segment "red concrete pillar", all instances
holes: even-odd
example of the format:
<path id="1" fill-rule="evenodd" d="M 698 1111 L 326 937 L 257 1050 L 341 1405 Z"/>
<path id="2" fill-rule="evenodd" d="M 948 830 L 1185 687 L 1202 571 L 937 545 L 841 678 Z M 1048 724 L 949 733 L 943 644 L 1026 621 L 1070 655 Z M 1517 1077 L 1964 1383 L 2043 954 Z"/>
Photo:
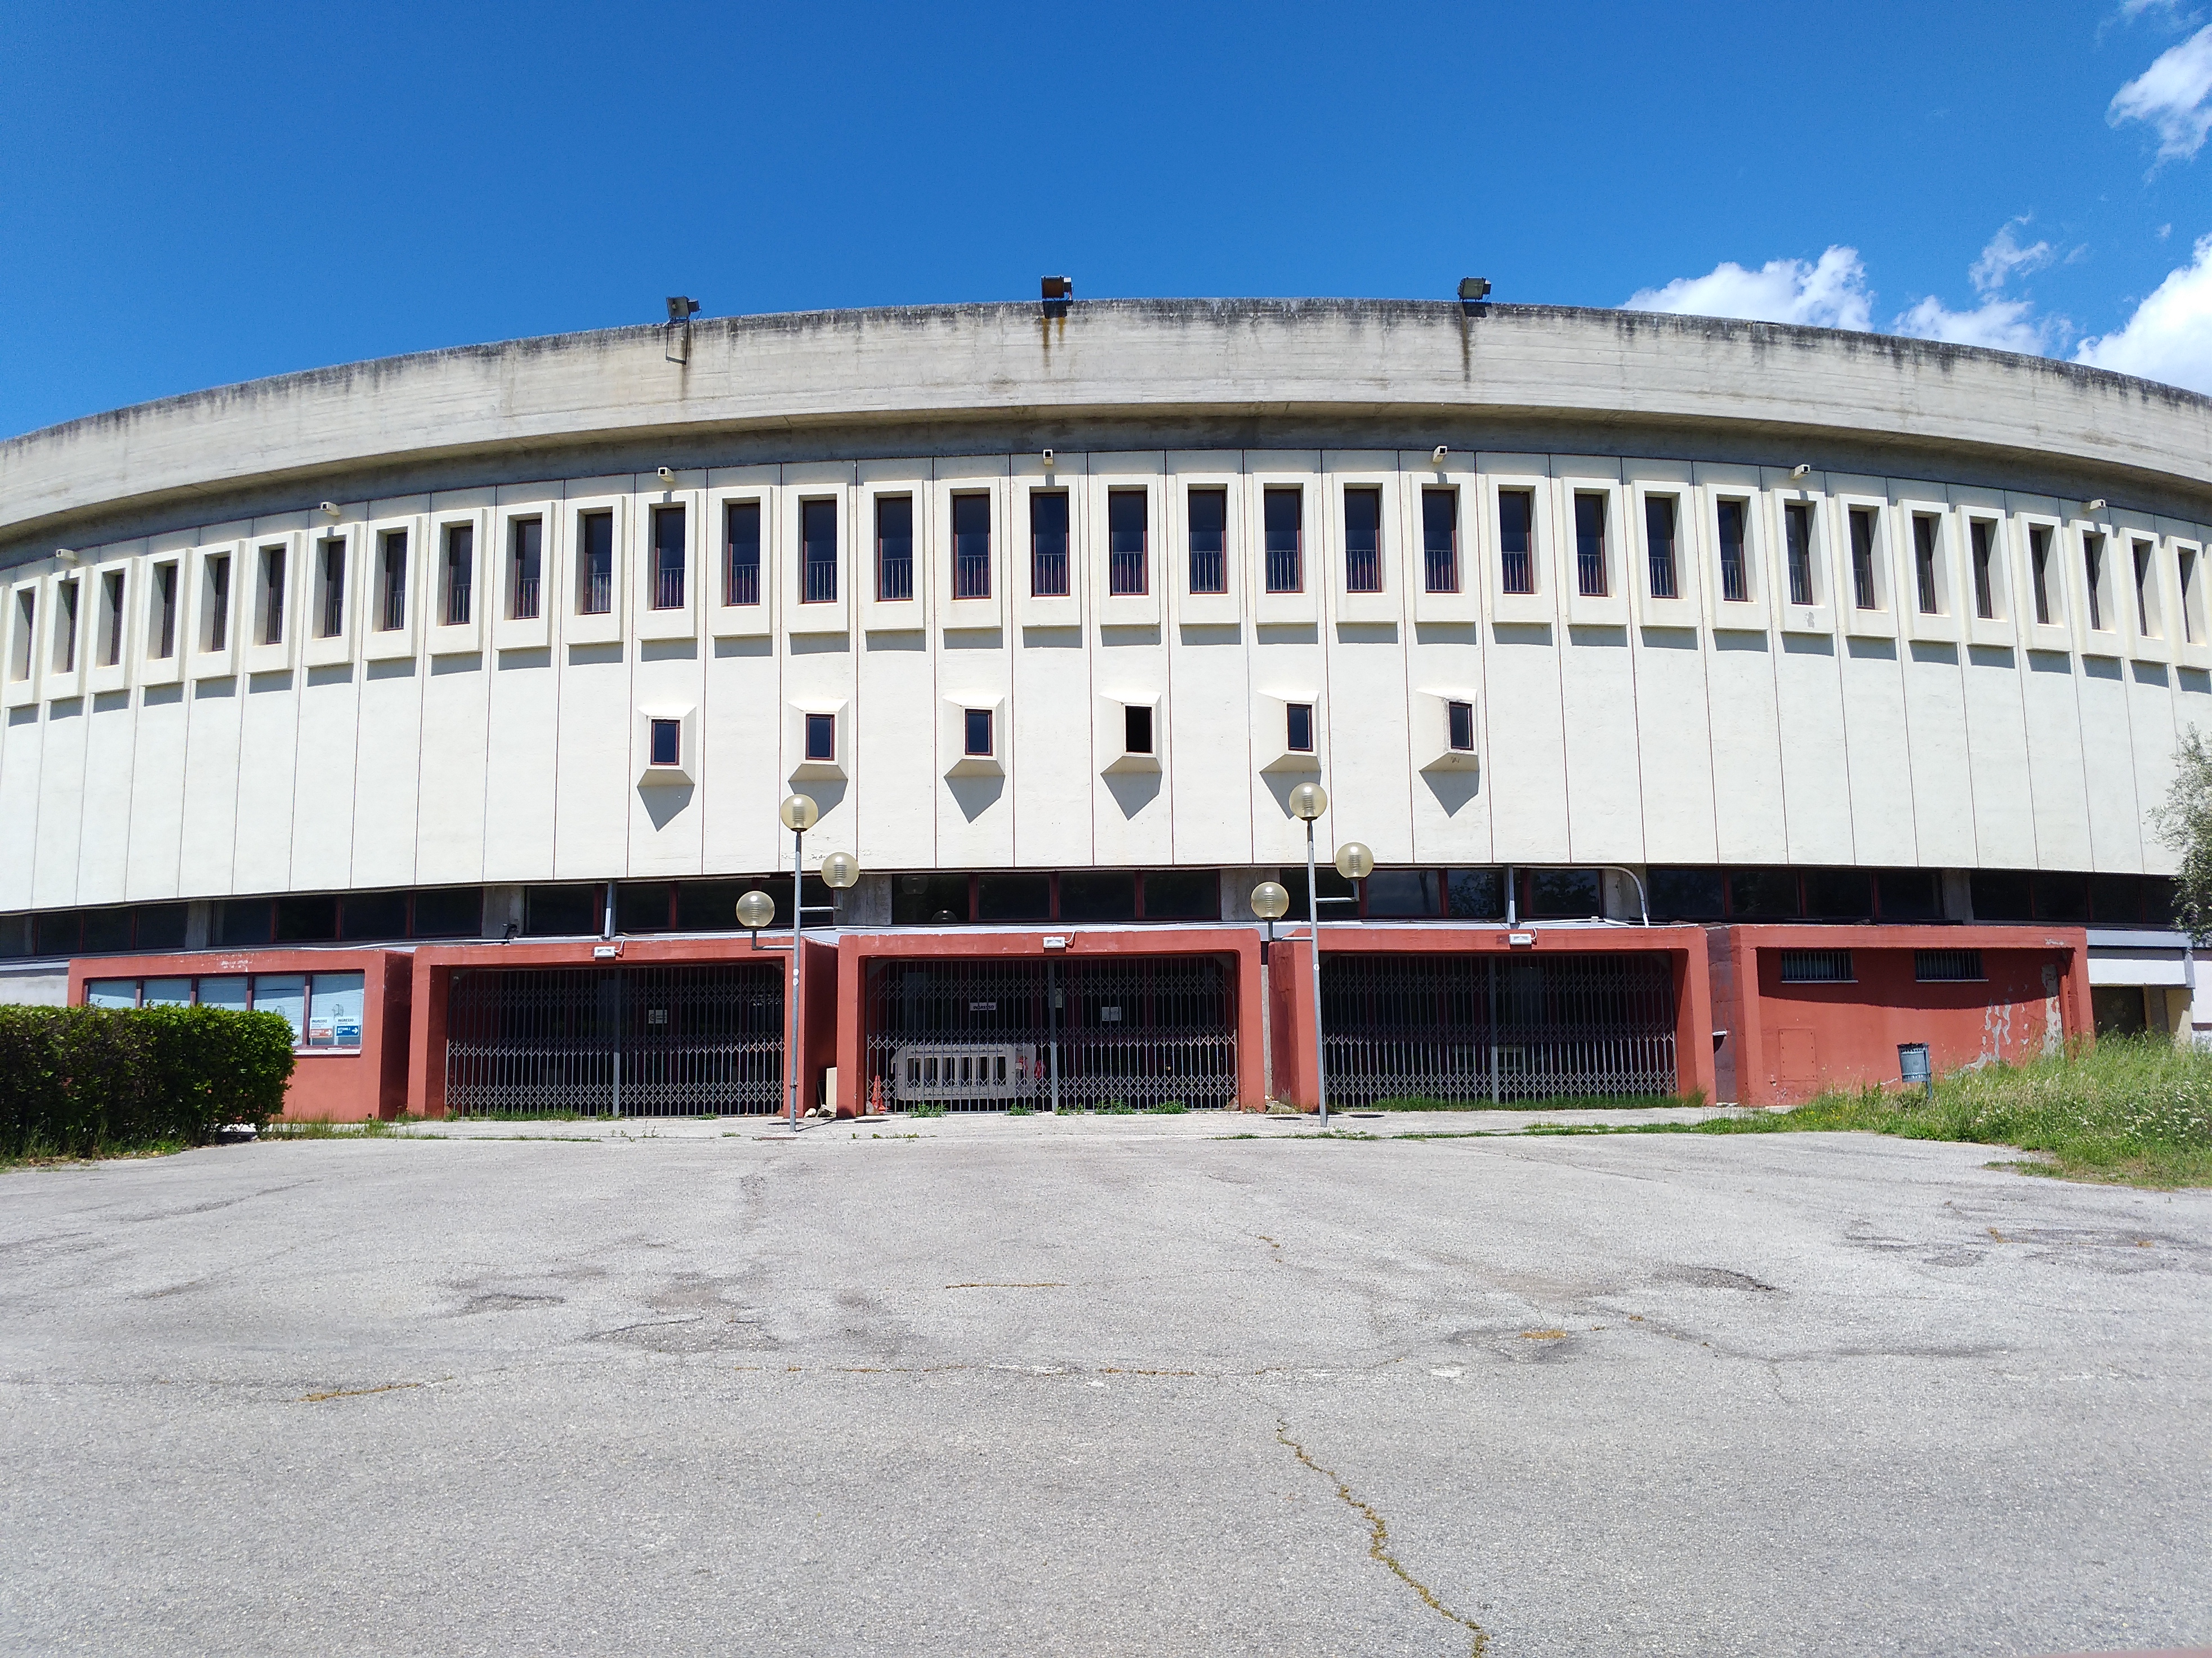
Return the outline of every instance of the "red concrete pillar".
<path id="1" fill-rule="evenodd" d="M 411 963 L 395 952 L 379 952 L 366 986 L 365 1009 L 375 1009 L 374 1056 L 379 1087 L 378 1114 L 387 1121 L 406 1115 L 411 1040 Z M 364 1028 L 364 1044 L 372 1039 L 371 1030 Z"/>
<path id="2" fill-rule="evenodd" d="M 834 1042 L 840 1090 L 837 1113 L 840 1117 L 861 1115 L 874 1108 L 868 1097 L 869 1083 L 866 1066 L 866 1028 L 863 992 L 866 975 L 860 940 L 842 939 L 836 950 Z"/>
<path id="3" fill-rule="evenodd" d="M 1277 1099 L 1306 1111 L 1318 1110 L 1318 1085 L 1315 1069 L 1310 941 L 1303 938 L 1277 940 L 1272 948 L 1270 967 L 1274 1085 Z"/>
<path id="4" fill-rule="evenodd" d="M 799 1023 L 801 1039 L 800 1112 L 812 1109 L 821 1097 L 821 1081 L 824 1070 L 836 1061 L 839 988 L 838 965 L 839 946 L 832 942 L 811 938 L 805 939 L 805 989 Z"/>
<path id="5" fill-rule="evenodd" d="M 2095 1045 L 2095 1030 L 2094 1010 L 2087 967 L 2086 932 L 2082 932 L 2080 944 L 2058 957 L 2061 986 L 2062 1011 L 2067 1038 L 2087 1047 Z"/>
<path id="6" fill-rule="evenodd" d="M 412 960 L 407 1099 L 415 1114 L 428 1118 L 442 1118 L 447 1114 L 445 1096 L 447 1011 L 452 969 L 438 964 L 423 951 L 417 951 Z"/>
<path id="7" fill-rule="evenodd" d="M 1234 961 L 1237 1072 L 1236 1082 L 1236 1107 L 1243 1110 L 1265 1110 L 1267 1069 L 1262 1059 L 1259 938 L 1255 933 L 1240 933 Z"/>
<path id="8" fill-rule="evenodd" d="M 1701 1093 L 1709 1103 L 1717 1098 L 1717 1074 L 1711 1033 L 1716 1025 L 1706 935 L 1701 928 L 1679 930 L 1686 944 L 1669 953 L 1677 1012 L 1677 1094 Z"/>

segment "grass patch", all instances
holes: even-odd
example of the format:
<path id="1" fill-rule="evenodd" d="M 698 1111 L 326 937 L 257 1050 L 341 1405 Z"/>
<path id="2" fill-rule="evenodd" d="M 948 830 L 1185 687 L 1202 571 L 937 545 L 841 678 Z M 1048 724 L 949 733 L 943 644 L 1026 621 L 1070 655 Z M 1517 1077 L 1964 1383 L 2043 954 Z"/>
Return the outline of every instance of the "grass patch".
<path id="1" fill-rule="evenodd" d="M 908 1108 L 905 1114 L 913 1119 L 941 1118 L 946 1114 L 946 1108 L 943 1103 L 933 1102 L 919 1102 Z"/>
<path id="2" fill-rule="evenodd" d="M 1097 1114 L 1134 1114 L 1137 1108 L 1123 1101 L 1115 1100 L 1098 1108 Z"/>
<path id="3" fill-rule="evenodd" d="M 102 1137 L 76 1151 L 56 1147 L 34 1136 L 14 1149 L 0 1151 L 0 1172 L 21 1169 L 66 1167 L 100 1161 L 163 1157 L 193 1148 L 194 1142 L 182 1139 L 112 1141 Z"/>
<path id="4" fill-rule="evenodd" d="M 1027 1117 L 1036 1114 L 1030 1107 L 1017 1103 L 1008 1107 L 1006 1114 L 1009 1117 Z"/>
<path id="5" fill-rule="evenodd" d="M 1447 1100 L 1421 1096 L 1391 1096 L 1357 1108 L 1332 1104 L 1332 1113 L 1355 1108 L 1395 1112 L 1509 1110 L 1516 1112 L 1643 1109 L 1673 1108 L 1705 1108 L 1709 1102 L 1702 1090 L 1693 1090 L 1687 1095 L 1641 1096 L 1581 1095 L 1534 1098 L 1504 1098 L 1494 1106 L 1488 1098 Z"/>
<path id="6" fill-rule="evenodd" d="M 1878 1089 L 1826 1093 L 1790 1110 L 1764 1112 L 1693 1124 L 1639 1125 L 1626 1132 L 1668 1131 L 1719 1134 L 1856 1130 L 1917 1139 L 2002 1145 L 2045 1155 L 2048 1162 L 2007 1166 L 2069 1178 L 2160 1188 L 2212 1185 L 2212 1051 L 2177 1048 L 2162 1037 L 2102 1039 L 2094 1046 L 2017 1066 L 1992 1065 L 1951 1074 L 1937 1083 L 1932 1100 L 1919 1094 L 1885 1094 Z"/>
<path id="7" fill-rule="evenodd" d="M 1187 1108 L 1184 1102 L 1179 1100 L 1170 1100 L 1155 1103 L 1148 1108 L 1152 1114 L 1182 1114 L 1186 1113 Z"/>
<path id="8" fill-rule="evenodd" d="M 378 1139 L 398 1137 L 405 1127 L 420 1120 L 408 1119 L 398 1121 L 375 1119 L 356 1121 L 334 1121 L 327 1119 L 272 1120 L 259 1131 L 259 1138 L 267 1140 L 317 1140 L 339 1139 Z"/>

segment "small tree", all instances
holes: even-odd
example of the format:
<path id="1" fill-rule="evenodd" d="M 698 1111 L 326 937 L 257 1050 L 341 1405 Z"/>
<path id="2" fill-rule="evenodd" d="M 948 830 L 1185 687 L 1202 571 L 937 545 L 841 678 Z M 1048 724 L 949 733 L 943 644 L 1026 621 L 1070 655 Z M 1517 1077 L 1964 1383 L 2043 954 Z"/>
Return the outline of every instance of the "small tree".
<path id="1" fill-rule="evenodd" d="M 2175 920 L 2197 945 L 2212 939 L 2212 747 L 2193 726 L 2185 732 L 2177 750 L 2174 771 L 2165 805 L 2151 812 L 2152 823 L 2160 840 L 2180 853 L 2181 860 L 2175 879 Z"/>

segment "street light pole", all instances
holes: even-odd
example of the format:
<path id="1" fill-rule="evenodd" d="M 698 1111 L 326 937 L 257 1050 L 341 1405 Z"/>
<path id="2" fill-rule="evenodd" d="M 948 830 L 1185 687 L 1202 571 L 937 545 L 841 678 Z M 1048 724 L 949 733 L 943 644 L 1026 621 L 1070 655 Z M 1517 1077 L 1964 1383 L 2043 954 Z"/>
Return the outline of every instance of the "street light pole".
<path id="1" fill-rule="evenodd" d="M 799 1120 L 804 1044 L 803 1009 L 803 961 L 802 843 L 804 832 L 819 818 L 817 803 L 805 794 L 793 793 L 782 802 L 779 817 L 793 835 L 793 945 L 789 1026 L 787 1038 L 786 1066 L 789 1078 L 788 1125 L 795 1133 Z"/>
<path id="2" fill-rule="evenodd" d="M 1328 808 L 1328 796 L 1320 783 L 1304 783 L 1291 790 L 1289 802 L 1292 813 L 1305 822 L 1309 910 L 1309 930 L 1312 950 L 1311 984 L 1319 1121 L 1323 1129 L 1328 1126 L 1328 1115 L 1326 1058 L 1322 1018 L 1317 886 L 1316 869 L 1315 823 Z"/>

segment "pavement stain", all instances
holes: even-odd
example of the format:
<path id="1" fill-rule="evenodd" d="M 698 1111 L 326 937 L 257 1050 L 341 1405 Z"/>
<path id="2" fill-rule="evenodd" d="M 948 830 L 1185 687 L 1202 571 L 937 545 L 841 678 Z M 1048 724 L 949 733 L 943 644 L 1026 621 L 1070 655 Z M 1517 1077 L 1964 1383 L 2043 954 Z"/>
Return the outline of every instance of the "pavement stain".
<path id="1" fill-rule="evenodd" d="M 1389 1549 L 1388 1522 L 1370 1506 L 1357 1497 L 1338 1474 L 1318 1463 L 1300 1443 L 1288 1436 L 1286 1423 L 1278 1420 L 1277 1436 L 1279 1442 L 1291 1450 L 1298 1461 L 1333 1484 L 1339 1499 L 1359 1514 L 1370 1526 L 1369 1557 L 1387 1567 L 1435 1613 L 1467 1631 L 1471 1637 L 1470 1658 L 1484 1658 L 1490 1643 L 1486 1631 L 1472 1619 L 1448 1607 L 1430 1588 L 1415 1577 Z"/>
<path id="2" fill-rule="evenodd" d="M 418 1382 L 402 1382 L 356 1389 L 340 1389 L 313 1393 L 301 1396 L 295 1402 L 324 1402 L 337 1400 L 362 1397 L 386 1393 L 421 1388 L 428 1384 Z"/>

